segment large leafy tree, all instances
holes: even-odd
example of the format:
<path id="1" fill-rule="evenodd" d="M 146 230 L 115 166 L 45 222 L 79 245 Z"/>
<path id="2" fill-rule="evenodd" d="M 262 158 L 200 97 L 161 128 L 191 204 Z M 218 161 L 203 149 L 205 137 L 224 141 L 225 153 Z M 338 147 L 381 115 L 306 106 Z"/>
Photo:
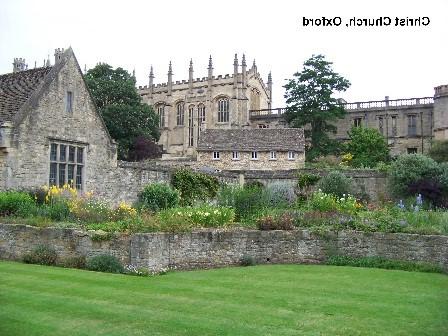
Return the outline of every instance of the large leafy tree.
<path id="1" fill-rule="evenodd" d="M 135 86 L 136 82 L 134 76 L 130 75 L 127 71 L 119 67 L 114 69 L 108 64 L 101 63 L 89 70 L 85 76 L 86 82 L 92 94 L 94 100 L 104 120 L 110 134 L 118 143 L 118 158 L 125 160 L 129 159 L 129 149 L 136 141 L 142 137 L 151 140 L 158 141 L 160 134 L 158 128 L 158 117 L 151 107 L 146 104 L 142 103 L 141 98 L 137 91 Z"/>
<path id="2" fill-rule="evenodd" d="M 305 138 L 310 139 L 310 143 L 307 147 L 307 160 L 311 161 L 320 156 L 337 153 L 339 149 L 339 143 L 329 137 L 328 132 L 336 133 L 336 127 L 331 123 L 345 116 L 345 111 L 337 99 L 332 96 L 336 92 L 342 92 L 348 89 L 350 85 L 349 81 L 332 70 L 332 63 L 327 61 L 323 55 L 314 55 L 304 63 L 303 71 L 293 74 L 294 78 L 289 80 L 285 87 L 286 91 L 284 96 L 286 99 L 287 106 L 285 116 L 287 122 L 293 127 L 305 127 Z"/>
<path id="3" fill-rule="evenodd" d="M 345 146 L 345 150 L 352 155 L 352 159 L 350 165 L 354 167 L 366 167 L 375 168 L 379 162 L 388 162 L 390 158 L 388 145 L 383 135 L 377 130 L 372 128 L 358 127 L 353 127 L 348 133 L 350 140 Z"/>

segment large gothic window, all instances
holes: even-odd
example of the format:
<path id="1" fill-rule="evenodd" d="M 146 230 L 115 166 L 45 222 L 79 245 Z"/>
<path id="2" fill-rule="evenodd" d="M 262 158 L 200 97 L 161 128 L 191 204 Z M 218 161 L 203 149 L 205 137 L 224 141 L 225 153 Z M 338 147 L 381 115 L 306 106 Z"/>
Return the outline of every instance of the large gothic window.
<path id="1" fill-rule="evenodd" d="M 206 121 L 205 110 L 205 105 L 203 104 L 199 104 L 198 107 L 198 111 L 199 123 L 204 123 Z"/>
<path id="2" fill-rule="evenodd" d="M 160 104 L 156 106 L 156 111 L 158 115 L 159 119 L 159 127 L 162 128 L 165 126 L 165 108 L 164 104 Z"/>
<path id="3" fill-rule="evenodd" d="M 194 105 L 190 105 L 188 111 L 188 142 L 190 147 L 192 147 L 194 144 L 194 136 L 193 132 L 194 122 Z"/>
<path id="4" fill-rule="evenodd" d="M 229 122 L 229 100 L 226 98 L 222 98 L 218 100 L 218 122 Z"/>
<path id="5" fill-rule="evenodd" d="M 184 124 L 184 102 L 180 102 L 176 105 L 177 117 L 177 125 L 179 126 L 183 126 Z"/>

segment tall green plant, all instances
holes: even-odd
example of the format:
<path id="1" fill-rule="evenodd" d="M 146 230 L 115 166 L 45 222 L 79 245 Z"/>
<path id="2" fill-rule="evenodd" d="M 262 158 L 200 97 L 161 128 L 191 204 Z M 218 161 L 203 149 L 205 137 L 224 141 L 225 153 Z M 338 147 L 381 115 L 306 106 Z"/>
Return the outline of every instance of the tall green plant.
<path id="1" fill-rule="evenodd" d="M 198 201 L 205 201 L 216 197 L 220 185 L 218 180 L 216 177 L 202 173 L 196 172 L 189 169 L 179 169 L 172 174 L 171 181 L 172 186 L 180 192 L 180 201 L 181 205 L 192 205 Z"/>

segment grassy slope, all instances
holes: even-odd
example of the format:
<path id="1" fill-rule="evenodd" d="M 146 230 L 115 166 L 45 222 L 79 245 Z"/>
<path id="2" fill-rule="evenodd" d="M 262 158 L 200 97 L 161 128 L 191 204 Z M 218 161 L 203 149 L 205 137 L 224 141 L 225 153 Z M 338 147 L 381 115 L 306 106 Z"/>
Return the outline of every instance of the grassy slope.
<path id="1" fill-rule="evenodd" d="M 448 277 L 445 275 L 330 266 L 281 265 L 171 273 L 167 275 L 149 278 L 107 274 L 6 262 L 0 262 L 0 335 L 200 335 L 448 335 Z"/>

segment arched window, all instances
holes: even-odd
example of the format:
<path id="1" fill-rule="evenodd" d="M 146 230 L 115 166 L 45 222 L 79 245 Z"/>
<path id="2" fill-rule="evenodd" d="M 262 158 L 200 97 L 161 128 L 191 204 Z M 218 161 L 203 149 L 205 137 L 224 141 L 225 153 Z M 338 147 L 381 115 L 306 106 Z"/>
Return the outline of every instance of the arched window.
<path id="1" fill-rule="evenodd" d="M 218 100 L 218 122 L 229 122 L 229 100 L 226 98 L 222 98 Z"/>
<path id="2" fill-rule="evenodd" d="M 162 128 L 165 126 L 165 106 L 162 102 L 162 104 L 158 104 L 156 107 L 156 113 L 158 114 L 159 120 L 159 127 Z"/>
<path id="3" fill-rule="evenodd" d="M 184 102 L 180 102 L 176 104 L 177 118 L 177 125 L 179 126 L 183 126 L 184 124 Z"/>
<path id="4" fill-rule="evenodd" d="M 190 105 L 188 111 L 188 142 L 190 147 L 192 147 L 194 144 L 194 137 L 193 133 L 194 121 L 194 105 Z"/>
<path id="5" fill-rule="evenodd" d="M 254 87 L 251 91 L 250 96 L 250 110 L 259 110 L 260 108 L 260 92 L 255 88 Z"/>
<path id="6" fill-rule="evenodd" d="M 206 121 L 205 110 L 205 105 L 203 104 L 199 104 L 198 107 L 198 111 L 199 123 L 204 123 Z"/>

